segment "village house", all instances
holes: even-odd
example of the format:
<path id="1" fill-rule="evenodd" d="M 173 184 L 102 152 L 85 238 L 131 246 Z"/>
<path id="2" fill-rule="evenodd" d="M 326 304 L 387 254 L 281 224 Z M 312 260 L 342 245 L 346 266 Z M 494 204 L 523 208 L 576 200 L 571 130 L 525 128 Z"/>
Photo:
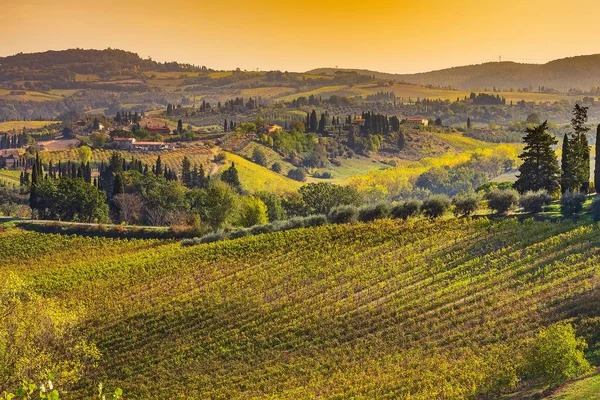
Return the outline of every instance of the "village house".
<path id="1" fill-rule="evenodd" d="M 259 128 L 259 133 L 264 133 L 271 134 L 277 131 L 281 131 L 283 129 L 281 126 L 274 124 L 275 125 L 265 124 L 263 126 Z"/>
<path id="2" fill-rule="evenodd" d="M 165 150 L 168 148 L 165 144 L 164 142 L 134 142 L 133 145 L 133 150 L 136 151 L 158 151 Z"/>
<path id="3" fill-rule="evenodd" d="M 170 135 L 171 131 L 169 127 L 165 124 L 161 124 L 155 121 L 149 119 L 143 127 L 144 129 L 153 134 Z"/>
<path id="4" fill-rule="evenodd" d="M 420 117 L 411 117 L 413 118 L 408 118 L 403 121 L 406 125 L 418 127 L 423 126 L 428 126 L 429 122 L 428 119 Z"/>
<path id="5" fill-rule="evenodd" d="M 135 138 L 114 138 L 113 140 L 114 146 L 116 149 L 125 150 L 133 150 L 134 148 L 134 144 L 136 140 Z"/>

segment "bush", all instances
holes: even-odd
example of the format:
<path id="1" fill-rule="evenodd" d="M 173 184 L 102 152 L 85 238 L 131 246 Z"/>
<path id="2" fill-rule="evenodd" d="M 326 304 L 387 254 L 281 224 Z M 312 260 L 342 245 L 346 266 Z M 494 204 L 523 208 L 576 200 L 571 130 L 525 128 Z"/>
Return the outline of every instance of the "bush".
<path id="1" fill-rule="evenodd" d="M 273 224 L 263 224 L 261 225 L 256 225 L 249 228 L 250 234 L 255 235 L 270 233 L 274 231 L 275 230 Z"/>
<path id="2" fill-rule="evenodd" d="M 316 214 L 318 215 L 311 215 L 304 218 L 304 226 L 307 227 L 314 227 L 318 226 L 327 225 L 328 221 L 326 216 L 321 214 Z"/>
<path id="3" fill-rule="evenodd" d="M 390 218 L 391 212 L 389 205 L 385 203 L 377 203 L 379 204 L 365 206 L 361 207 L 358 211 L 358 219 L 362 222 L 366 222 L 373 221 L 377 219 Z"/>
<path id="4" fill-rule="evenodd" d="M 595 222 L 599 222 L 600 220 L 600 197 L 596 197 L 592 203 L 591 206 L 591 214 L 594 221 Z"/>
<path id="5" fill-rule="evenodd" d="M 306 173 L 304 169 L 300 168 L 295 168 L 297 169 L 293 169 L 289 170 L 287 176 L 292 179 L 302 182 L 306 181 Z"/>
<path id="6" fill-rule="evenodd" d="M 533 342 L 527 353 L 527 372 L 530 378 L 536 378 L 553 387 L 584 373 L 591 367 L 585 358 L 583 351 L 587 346 L 586 342 L 581 338 L 576 338 L 574 328 L 569 324 L 556 324 L 540 332 Z"/>
<path id="7" fill-rule="evenodd" d="M 410 199 L 399 203 L 392 207 L 391 214 L 392 218 L 400 218 L 405 220 L 412 217 L 418 217 L 421 211 L 422 203 L 420 200 L 414 199 Z"/>
<path id="8" fill-rule="evenodd" d="M 252 156 L 252 161 L 259 165 L 263 166 L 267 166 L 268 161 L 265 153 L 260 148 L 256 147 L 255 146 Z"/>
<path id="9" fill-rule="evenodd" d="M 449 209 L 451 205 L 451 201 L 449 197 L 445 195 L 435 195 L 430 197 L 423 201 L 422 208 L 423 213 L 426 217 L 431 218 L 437 218 L 443 216 Z"/>
<path id="10" fill-rule="evenodd" d="M 226 234 L 222 231 L 214 231 L 216 232 L 212 232 L 205 235 L 200 238 L 200 243 L 211 243 L 226 239 Z"/>
<path id="11" fill-rule="evenodd" d="M 304 218 L 300 217 L 294 217 L 287 220 L 281 221 L 276 221 L 275 226 L 274 224 L 275 230 L 281 231 L 284 231 L 293 229 L 297 229 L 301 228 L 305 226 L 305 223 Z"/>
<path id="12" fill-rule="evenodd" d="M 201 244 L 200 238 L 189 238 L 191 239 L 186 239 L 181 242 L 182 246 L 193 246 Z"/>
<path id="13" fill-rule="evenodd" d="M 281 173 L 282 169 L 282 167 L 280 163 L 278 162 L 274 162 L 271 167 L 272 171 L 276 172 L 277 173 Z"/>
<path id="14" fill-rule="evenodd" d="M 241 238 L 247 236 L 249 236 L 251 233 L 249 229 L 243 228 L 239 228 L 241 229 L 232 230 L 234 231 L 229 232 L 228 237 L 230 239 L 234 239 Z"/>
<path id="15" fill-rule="evenodd" d="M 580 213 L 583 208 L 583 204 L 586 200 L 586 196 L 581 193 L 577 193 L 567 192 L 562 195 L 561 202 L 561 211 L 564 216 L 569 216 Z"/>
<path id="16" fill-rule="evenodd" d="M 513 208 L 517 205 L 519 200 L 519 196 L 517 191 L 513 189 L 506 189 L 502 190 L 493 190 L 489 192 L 486 196 L 488 203 L 488 207 L 498 213 L 504 213 Z"/>
<path id="17" fill-rule="evenodd" d="M 530 191 L 526 192 L 520 197 L 519 204 L 526 212 L 534 213 L 538 213 L 542 211 L 543 206 L 550 204 L 552 199 L 546 190 L 541 190 L 536 192 Z"/>
<path id="18" fill-rule="evenodd" d="M 337 224 L 351 223 L 356 221 L 359 213 L 357 208 L 353 206 L 349 205 L 344 205 L 333 208 L 328 215 L 328 219 L 330 223 Z"/>
<path id="19" fill-rule="evenodd" d="M 452 203 L 455 206 L 454 211 L 455 216 L 461 215 L 468 216 L 479 209 L 481 198 L 479 195 L 473 192 L 462 192 L 457 195 L 453 198 Z"/>

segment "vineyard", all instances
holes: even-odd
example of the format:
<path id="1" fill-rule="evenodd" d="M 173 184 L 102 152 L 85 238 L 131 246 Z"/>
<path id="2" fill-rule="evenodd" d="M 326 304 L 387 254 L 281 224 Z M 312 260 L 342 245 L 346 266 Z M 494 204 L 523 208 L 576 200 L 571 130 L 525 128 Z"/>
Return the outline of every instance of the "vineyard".
<path id="1" fill-rule="evenodd" d="M 0 233 L 0 254 L 6 267 L 0 274 L 16 274 L 33 290 L 60 308 L 74 307 L 82 314 L 77 331 L 97 346 L 102 355 L 97 368 L 63 397 L 82 398 L 101 380 L 108 387 L 121 387 L 128 398 L 149 398 L 160 391 L 162 398 L 311 398 L 468 399 L 491 394 L 513 380 L 523 346 L 540 328 L 558 321 L 572 321 L 581 336 L 597 330 L 598 264 L 600 257 L 600 226 L 571 222 L 560 223 L 451 219 L 447 220 L 404 222 L 384 220 L 369 224 L 334 225 L 283 232 L 191 247 L 168 241 L 117 240 L 18 232 Z M 593 334 L 585 336 L 593 347 Z"/>

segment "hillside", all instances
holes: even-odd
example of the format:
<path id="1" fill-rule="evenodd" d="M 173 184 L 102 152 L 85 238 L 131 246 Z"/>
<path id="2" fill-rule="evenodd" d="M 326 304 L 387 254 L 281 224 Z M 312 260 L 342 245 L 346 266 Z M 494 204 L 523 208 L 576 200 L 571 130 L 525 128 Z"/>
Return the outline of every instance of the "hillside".
<path id="1" fill-rule="evenodd" d="M 362 74 L 373 75 L 379 79 L 386 79 L 421 85 L 429 85 L 469 90 L 474 89 L 482 90 L 486 88 L 490 89 L 494 87 L 501 89 L 519 89 L 531 87 L 535 92 L 540 86 L 566 92 L 570 89 L 589 90 L 593 86 L 600 85 L 600 55 L 587 55 L 556 60 L 543 64 L 526 64 L 510 62 L 486 63 L 478 65 L 464 66 L 416 74 L 389 74 L 363 70 L 354 70 Z M 322 74 L 332 74 L 337 70 L 329 69 L 316 69 L 307 73 Z"/>
<path id="2" fill-rule="evenodd" d="M 101 381 L 109 388 L 122 387 L 128 398 L 202 398 L 325 398 L 464 399 L 488 394 L 515 377 L 515 363 L 522 355 L 520 347 L 541 328 L 558 321 L 571 321 L 594 348 L 598 323 L 598 262 L 600 254 L 600 227 L 576 222 L 556 223 L 452 219 L 433 222 L 422 221 L 400 222 L 385 220 L 369 224 L 335 225 L 290 231 L 190 247 L 167 241 L 123 241 L 7 231 L 0 234 L 0 252 L 7 267 L 0 274 L 20 277 L 22 284 L 42 297 L 34 300 L 79 317 L 72 330 L 96 345 L 102 357 L 83 381 L 72 386 L 64 398 L 83 398 Z"/>

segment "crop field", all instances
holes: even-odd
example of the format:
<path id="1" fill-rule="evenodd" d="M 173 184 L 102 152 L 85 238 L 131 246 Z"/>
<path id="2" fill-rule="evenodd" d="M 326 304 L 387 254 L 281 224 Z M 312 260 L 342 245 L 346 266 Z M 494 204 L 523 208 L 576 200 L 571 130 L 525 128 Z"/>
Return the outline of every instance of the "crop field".
<path id="1" fill-rule="evenodd" d="M 423 86 L 408 84 L 396 83 L 392 86 L 382 86 L 375 84 L 367 84 L 351 86 L 325 86 L 309 91 L 280 97 L 279 100 L 290 101 L 298 97 L 303 96 L 307 97 L 312 94 L 316 96 L 320 94 L 327 97 L 334 94 L 344 96 L 354 96 L 359 95 L 364 97 L 379 92 L 394 92 L 400 101 L 416 100 L 417 98 L 424 99 L 438 99 L 454 101 L 458 98 L 462 99 L 466 96 L 470 95 L 471 91 L 430 88 Z M 521 92 L 488 92 L 488 93 L 501 96 L 506 98 L 507 102 L 513 101 L 515 103 L 522 100 L 529 102 L 552 102 L 559 101 L 563 99 L 575 99 L 575 97 L 563 95 L 541 93 Z M 478 93 L 486 91 L 480 90 Z"/>
<path id="2" fill-rule="evenodd" d="M 295 88 L 287 87 L 263 87 L 261 88 L 256 88 L 244 89 L 240 92 L 240 96 L 245 98 L 250 97 L 260 97 L 271 98 L 283 96 L 295 92 Z"/>
<path id="3" fill-rule="evenodd" d="M 266 190 L 279 194 L 286 192 L 291 192 L 296 190 L 303 184 L 285 176 L 247 160 L 242 157 L 232 153 L 225 152 L 227 159 L 227 164 L 234 162 L 236 166 L 242 186 L 247 190 L 254 192 Z M 221 170 L 227 167 L 223 166 Z"/>
<path id="4" fill-rule="evenodd" d="M 152 398 L 159 392 L 163 398 L 208 398 L 465 399 L 490 394 L 514 373 L 515 364 L 528 340 L 541 328 L 559 321 L 570 321 L 576 326 L 596 324 L 600 251 L 600 226 L 567 221 L 562 223 L 507 220 L 451 219 L 430 222 L 381 220 L 370 224 L 334 225 L 288 231 L 190 247 L 169 241 L 118 240 L 51 235 L 19 231 L 0 233 L 0 251 L 6 266 L 0 274 L 13 274 L 23 280 L 24 285 L 55 306 L 81 313 L 76 331 L 95 344 L 102 355 L 95 370 L 63 397 L 67 399 L 84 398 L 101 381 L 107 387 L 121 387 L 128 398 Z"/>
<path id="5" fill-rule="evenodd" d="M 0 122 L 0 131 L 19 130 L 24 128 L 33 129 L 41 128 L 49 125 L 56 124 L 58 121 L 9 121 L 5 122 Z"/>
<path id="6" fill-rule="evenodd" d="M 5 100 L 9 100 L 30 101 L 39 102 L 59 100 L 62 99 L 62 96 L 47 93 L 28 90 L 23 92 L 26 94 L 12 95 L 10 94 L 11 90 L 4 89 L 0 89 L 0 99 Z"/>

